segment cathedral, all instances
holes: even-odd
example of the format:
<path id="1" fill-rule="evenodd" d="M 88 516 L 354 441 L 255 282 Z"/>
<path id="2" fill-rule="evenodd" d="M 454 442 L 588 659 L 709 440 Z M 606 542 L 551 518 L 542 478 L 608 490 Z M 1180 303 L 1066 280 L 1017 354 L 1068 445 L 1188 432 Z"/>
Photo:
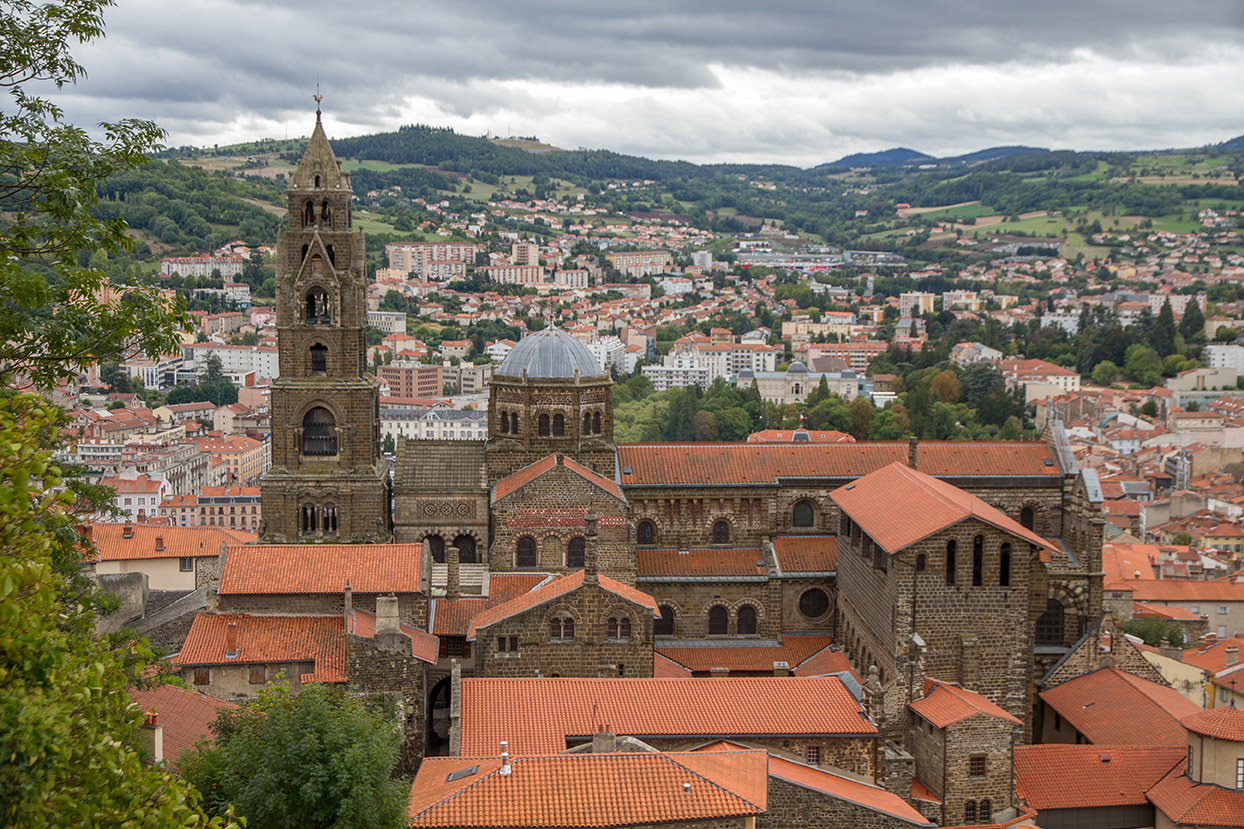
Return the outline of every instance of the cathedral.
<path id="1" fill-rule="evenodd" d="M 496 369 L 491 380 L 486 441 L 400 441 L 392 478 L 380 454 L 378 383 L 366 370 L 366 305 L 363 231 L 352 229 L 350 176 L 336 159 L 317 116 L 314 134 L 289 184 L 289 227 L 279 237 L 277 272 L 280 377 L 272 387 L 273 466 L 262 482 L 264 544 L 386 544 L 422 551 L 423 598 L 403 608 L 402 621 L 438 638 L 440 652 L 428 678 L 428 712 L 450 711 L 451 669 L 474 677 L 853 676 L 857 689 L 867 675 L 873 715 L 888 738 L 904 742 L 934 681 L 977 691 L 999 709 L 998 720 L 1022 722 L 1024 739 L 1041 730 L 1034 698 L 1042 677 L 1095 628 L 1102 613 L 1100 492 L 1092 473 L 1078 471 L 1057 423 L 1037 442 L 869 442 L 850 444 L 615 443 L 610 379 L 584 344 L 555 326 L 526 335 Z"/>

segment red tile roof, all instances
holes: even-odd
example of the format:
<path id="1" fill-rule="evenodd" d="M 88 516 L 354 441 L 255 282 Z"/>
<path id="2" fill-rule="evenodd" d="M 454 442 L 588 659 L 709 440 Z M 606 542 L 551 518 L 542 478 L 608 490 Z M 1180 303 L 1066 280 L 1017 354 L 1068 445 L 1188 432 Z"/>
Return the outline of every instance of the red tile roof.
<path id="1" fill-rule="evenodd" d="M 772 484 L 783 478 L 857 478 L 895 462 L 907 462 L 909 444 L 893 442 L 866 442 L 850 444 L 635 444 L 618 446 L 618 462 L 623 486 L 665 486 L 732 483 Z M 958 443 L 920 442 L 917 448 L 917 467 L 933 476 L 1014 476 L 1061 477 L 1061 473 L 1048 447 L 1043 443 L 964 442 Z"/>
<path id="2" fill-rule="evenodd" d="M 1244 710 L 1228 706 L 1201 711 L 1183 719 L 1182 724 L 1189 731 L 1216 739 L 1229 741 L 1244 742 Z"/>
<path id="3" fill-rule="evenodd" d="M 793 675 L 807 677 L 826 676 L 838 673 L 848 673 L 858 682 L 862 682 L 842 651 L 826 648 L 814 654 L 803 662 L 793 667 Z"/>
<path id="4" fill-rule="evenodd" d="M 1180 657 L 1181 661 L 1207 671 L 1216 672 L 1228 667 L 1226 648 L 1234 646 L 1236 650 L 1236 659 L 1239 659 L 1240 651 L 1244 649 L 1244 638 L 1225 638 L 1218 639 L 1212 644 L 1183 649 Z"/>
<path id="5" fill-rule="evenodd" d="M 1146 580 L 1142 579 L 1119 582 L 1120 586 L 1112 589 L 1132 590 L 1134 600 L 1149 602 L 1172 601 L 1176 602 L 1221 601 L 1244 602 L 1244 582 L 1205 581 L 1184 579 L 1166 579 Z"/>
<path id="6" fill-rule="evenodd" d="M 95 552 L 84 554 L 87 561 L 110 561 L 211 556 L 219 555 L 221 545 L 254 542 L 258 536 L 248 532 L 214 527 L 183 527 L 143 524 L 131 524 L 132 538 L 124 538 L 126 524 L 98 522 L 87 526 L 86 533 L 95 546 Z M 164 549 L 157 549 L 160 544 Z"/>
<path id="7" fill-rule="evenodd" d="M 303 675 L 304 681 L 345 682 L 345 634 L 343 617 L 279 616 L 253 616 L 246 614 L 225 614 L 197 613 L 177 660 L 178 664 L 190 666 L 314 661 L 314 672 Z M 226 630 L 229 623 L 236 623 L 238 632 L 238 650 L 236 656 L 230 658 L 226 652 Z"/>
<path id="8" fill-rule="evenodd" d="M 809 536 L 778 536 L 773 539 L 774 549 L 778 567 L 783 574 L 806 572 L 824 572 L 836 570 L 837 547 L 837 536 L 823 535 Z"/>
<path id="9" fill-rule="evenodd" d="M 909 704 L 911 709 L 938 728 L 945 728 L 950 725 L 980 715 L 1005 720 L 1018 725 L 1022 724 L 1020 720 L 980 694 L 926 677 L 924 683 L 924 697 Z"/>
<path id="10" fill-rule="evenodd" d="M 714 737 L 813 734 L 839 737 L 876 734 L 876 728 L 838 678 L 757 677 L 716 679 L 615 679 L 581 678 L 463 679 L 462 689 L 462 753 L 477 754 L 495 750 L 500 740 L 508 740 L 511 753 L 518 755 L 545 754 L 565 750 L 567 737 L 590 737 L 601 723 L 608 723 L 615 733 L 638 737 Z"/>
<path id="11" fill-rule="evenodd" d="M 621 500 L 624 496 L 616 483 L 567 457 L 554 453 L 500 480 L 495 484 L 493 492 L 494 500 L 500 500 L 520 488 L 530 483 L 559 465 L 581 477 L 586 481 L 606 491 L 614 497 Z"/>
<path id="12" fill-rule="evenodd" d="M 767 579 L 763 552 L 758 548 L 693 548 L 683 551 L 674 548 L 636 549 L 636 563 L 637 579 L 663 579 L 745 577 L 756 579 Z"/>
<path id="13" fill-rule="evenodd" d="M 654 652 L 654 669 L 653 676 L 657 678 L 688 678 L 692 677 L 692 672 L 688 669 L 669 659 L 663 656 L 658 652 Z"/>
<path id="14" fill-rule="evenodd" d="M 400 630 L 412 639 L 412 655 L 424 662 L 433 664 L 437 661 L 439 650 L 439 638 L 426 632 L 403 625 L 399 625 Z M 354 609 L 351 615 L 348 632 L 360 636 L 374 639 L 376 627 L 376 616 L 368 611 Z"/>
<path id="15" fill-rule="evenodd" d="M 784 636 L 780 646 L 764 645 L 748 645 L 745 640 L 739 640 L 730 645 L 724 644 L 712 647 L 673 647 L 658 645 L 654 648 L 660 654 L 692 671 L 706 672 L 715 667 L 729 668 L 731 672 L 742 671 L 754 672 L 758 671 L 773 672 L 774 662 L 783 661 L 793 667 L 830 645 L 833 639 L 828 636 L 793 636 Z"/>
<path id="16" fill-rule="evenodd" d="M 803 788 L 813 790 L 832 797 L 921 826 L 935 826 L 901 798 L 879 787 L 835 774 L 828 771 L 799 763 L 771 754 L 768 760 L 768 775 Z M 723 740 L 698 748 L 697 752 L 709 753 L 740 752 L 749 750 L 744 746 Z"/>
<path id="17" fill-rule="evenodd" d="M 817 443 L 821 444 L 830 443 L 855 443 L 854 437 L 846 433 L 830 430 L 824 431 L 801 429 L 792 430 L 780 430 L 774 429 L 757 431 L 750 434 L 747 439 L 747 443 L 751 444 L 762 443 Z"/>
<path id="18" fill-rule="evenodd" d="M 1199 785 L 1186 777 L 1186 761 L 1173 769 L 1147 793 L 1152 804 L 1178 826 L 1244 827 L 1244 793 L 1230 790 L 1207 784 Z"/>
<path id="19" fill-rule="evenodd" d="M 148 689 L 131 688 L 129 692 L 132 701 L 143 712 L 156 712 L 159 716 L 159 724 L 163 726 L 163 749 L 165 761 L 171 769 L 177 770 L 181 755 L 203 739 L 211 743 L 213 736 L 210 727 L 221 710 L 239 708 L 236 704 L 172 685 L 164 684 Z"/>
<path id="20" fill-rule="evenodd" d="M 767 752 L 757 749 L 739 752 L 713 753 L 640 753 L 566 754 L 512 758 L 509 775 L 502 774 L 500 758 L 427 758 L 412 784 L 408 814 L 411 826 L 536 827 L 609 827 L 752 816 L 767 812 Z M 450 781 L 455 772 L 464 775 Z"/>
<path id="21" fill-rule="evenodd" d="M 1197 705 L 1174 689 L 1113 668 L 1103 668 L 1041 692 L 1040 697 L 1091 743 L 1105 745 L 1181 746 L 1186 744 L 1186 731 L 1179 721 L 1200 710 Z"/>
<path id="22" fill-rule="evenodd" d="M 933 534 L 970 518 L 984 522 L 1048 551 L 1058 551 L 1052 544 L 974 495 L 900 463 L 894 463 L 831 492 L 830 496 L 864 532 L 889 553 L 895 553 Z M 905 520 L 894 521 L 894 504 L 903 504 Z"/>
<path id="23" fill-rule="evenodd" d="M 1138 805 L 1147 803 L 1145 793 L 1168 772 L 1186 757 L 1186 749 L 1176 747 L 1044 744 L 1015 747 L 1014 754 L 1017 790 L 1029 805 L 1039 810 Z"/>
<path id="24" fill-rule="evenodd" d="M 489 594 L 488 598 L 437 599 L 432 602 L 431 621 L 431 632 L 437 636 L 466 636 L 472 619 L 480 612 L 503 603 L 528 592 L 551 578 L 547 573 L 500 573 L 489 576 Z"/>
<path id="25" fill-rule="evenodd" d="M 584 584 L 585 570 L 581 570 L 554 580 L 529 592 L 484 610 L 473 617 L 467 632 L 467 639 L 475 639 L 477 629 L 484 628 L 580 589 Z M 649 609 L 658 617 L 656 600 L 649 595 L 604 575 L 598 575 L 600 588 L 621 598 Z"/>
<path id="26" fill-rule="evenodd" d="M 420 592 L 421 543 L 408 544 L 319 544 L 231 545 L 228 549 L 218 592 L 222 594 L 309 594 L 342 593 L 347 581 L 355 594 L 414 593 Z"/>
<path id="27" fill-rule="evenodd" d="M 1194 621 L 1200 617 L 1184 608 L 1170 606 L 1156 605 L 1140 602 L 1133 602 L 1133 619 L 1155 618 L 1174 620 Z"/>

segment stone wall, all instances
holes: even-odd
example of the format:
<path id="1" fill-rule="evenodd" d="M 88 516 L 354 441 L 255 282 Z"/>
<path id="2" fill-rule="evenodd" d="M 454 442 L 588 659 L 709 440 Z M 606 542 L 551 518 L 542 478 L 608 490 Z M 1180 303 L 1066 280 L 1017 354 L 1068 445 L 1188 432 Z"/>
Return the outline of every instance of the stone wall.
<path id="1" fill-rule="evenodd" d="M 783 612 L 781 600 L 781 583 L 775 580 L 767 582 L 682 582 L 641 580 L 636 587 L 654 596 L 659 606 L 669 606 L 675 613 L 674 637 L 679 639 L 708 637 L 708 613 L 713 606 L 720 605 L 726 607 L 729 614 L 729 638 L 737 638 L 737 617 L 740 606 L 750 605 L 757 610 L 757 638 L 778 638 L 783 631 Z"/>
<path id="2" fill-rule="evenodd" d="M 562 452 L 612 481 L 616 476 L 616 456 L 613 436 L 611 384 L 608 377 L 561 379 L 520 379 L 494 375 L 490 382 L 488 480 L 489 485 L 550 454 Z M 562 437 L 538 435 L 538 418 L 542 415 L 553 417 L 559 413 L 564 417 L 565 427 Z M 601 433 L 583 433 L 583 415 L 601 416 Z M 518 432 L 501 432 L 501 413 L 517 419 Z"/>
<path id="3" fill-rule="evenodd" d="M 267 682 L 275 681 L 282 672 L 290 690 L 295 692 L 301 689 L 301 676 L 314 670 L 314 661 L 271 663 L 262 665 L 264 672 L 264 682 L 251 683 L 252 665 L 242 664 L 198 666 L 210 670 L 210 682 L 205 685 L 195 684 L 196 667 L 187 665 L 181 669 L 181 677 L 191 688 L 217 698 L 244 703 L 254 698 L 258 691 Z"/>
<path id="4" fill-rule="evenodd" d="M 361 637 L 348 634 L 346 638 L 346 681 L 352 691 L 367 696 L 379 696 L 392 706 L 395 719 L 403 733 L 399 765 L 393 772 L 398 775 L 413 775 L 424 755 L 427 735 L 426 698 L 428 687 L 428 666 L 411 655 L 409 637 L 402 635 L 393 641 L 405 644 L 400 650 L 380 636 L 373 638 Z"/>
<path id="5" fill-rule="evenodd" d="M 951 725 L 946 730 L 944 786 L 942 797 L 947 823 L 965 822 L 964 807 L 969 800 L 976 801 L 978 812 L 976 823 L 992 823 L 990 816 L 979 813 L 983 800 L 989 800 L 992 812 L 1001 812 L 1013 806 L 1014 792 L 1012 753 L 1014 734 L 1020 727 L 1000 719 L 982 716 L 976 716 Z M 985 757 L 985 775 L 972 776 L 970 767 L 971 757 Z"/>
<path id="6" fill-rule="evenodd" d="M 757 829 L 842 829 L 846 827 L 853 829 L 911 829 L 912 824 L 887 814 L 770 776 L 768 788 L 768 813 L 756 820 Z"/>

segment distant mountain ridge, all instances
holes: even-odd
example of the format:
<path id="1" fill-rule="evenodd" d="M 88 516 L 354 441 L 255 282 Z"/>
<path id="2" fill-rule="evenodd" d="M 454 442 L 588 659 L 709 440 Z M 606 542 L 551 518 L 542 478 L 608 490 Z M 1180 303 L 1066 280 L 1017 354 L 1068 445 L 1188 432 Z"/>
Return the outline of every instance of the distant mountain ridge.
<path id="1" fill-rule="evenodd" d="M 909 148 L 900 147 L 873 153 L 856 153 L 845 156 L 835 161 L 819 165 L 815 169 L 885 166 L 914 166 L 927 164 L 950 165 L 968 165 L 997 159 L 1021 153 L 1047 153 L 1049 149 L 1019 145 L 993 147 L 953 157 L 938 158 Z"/>

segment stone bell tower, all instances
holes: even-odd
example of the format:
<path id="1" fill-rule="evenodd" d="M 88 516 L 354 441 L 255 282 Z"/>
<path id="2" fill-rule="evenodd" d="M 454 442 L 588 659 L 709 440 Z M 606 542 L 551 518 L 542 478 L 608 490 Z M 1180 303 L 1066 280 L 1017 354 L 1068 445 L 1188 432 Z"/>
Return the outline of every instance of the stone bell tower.
<path id="1" fill-rule="evenodd" d="M 280 375 L 272 385 L 272 466 L 261 482 L 264 542 L 337 541 L 349 542 L 386 541 L 391 538 L 390 488 L 387 470 L 380 456 L 379 385 L 375 377 L 366 373 L 366 282 L 363 232 L 352 230 L 352 193 L 349 173 L 342 170 L 325 135 L 317 106 L 317 119 L 309 144 L 288 185 L 288 229 L 278 234 L 276 306 Z"/>

